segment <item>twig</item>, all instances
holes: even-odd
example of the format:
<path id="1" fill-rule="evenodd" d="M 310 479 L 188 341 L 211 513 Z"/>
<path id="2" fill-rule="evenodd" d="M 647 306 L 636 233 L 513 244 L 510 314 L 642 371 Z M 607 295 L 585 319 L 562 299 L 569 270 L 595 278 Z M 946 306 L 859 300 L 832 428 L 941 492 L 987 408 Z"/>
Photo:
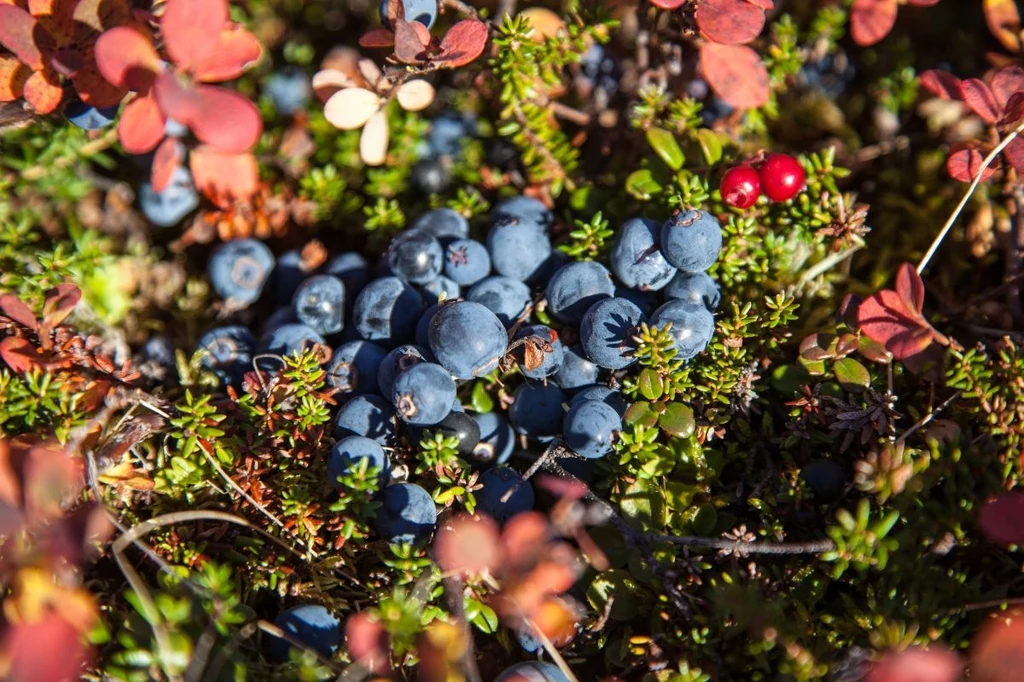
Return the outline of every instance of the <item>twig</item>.
<path id="1" fill-rule="evenodd" d="M 539 639 L 545 650 L 565 677 L 571 682 L 579 682 L 573 672 L 557 649 L 543 631 L 529 618 L 524 618 L 524 621 L 531 630 L 533 635 Z"/>
<path id="2" fill-rule="evenodd" d="M 949 407 L 955 400 L 962 396 L 963 391 L 957 391 L 936 408 L 932 410 L 913 425 L 901 436 L 897 440 L 897 442 L 904 442 L 919 429 L 926 425 L 939 414 Z"/>
<path id="3" fill-rule="evenodd" d="M 836 253 L 832 253 L 804 272 L 795 286 L 795 290 L 799 292 L 810 282 L 825 272 L 848 258 L 865 246 L 863 240 L 858 239 L 857 242 L 848 248 Z"/>
<path id="4" fill-rule="evenodd" d="M 835 549 L 835 543 L 830 540 L 821 540 L 801 543 L 744 542 L 692 536 L 679 536 L 656 534 L 651 534 L 647 536 L 652 542 L 667 542 L 697 549 L 705 549 L 722 550 L 744 554 L 790 555 L 801 554 L 816 554 Z"/>
<path id="5" fill-rule="evenodd" d="M 1014 605 L 1024 605 L 1024 597 L 1013 597 L 1015 598 L 996 599 L 985 601 L 972 603 L 961 606 L 943 610 L 935 613 L 933 617 L 941 617 L 958 613 L 964 613 L 969 611 L 999 607 L 1004 607 Z"/>
<path id="6" fill-rule="evenodd" d="M 1014 186 L 1012 194 L 1013 202 L 1016 208 L 1012 223 L 1013 226 L 1009 236 L 1009 247 L 1006 259 L 1006 280 L 1012 280 L 1018 278 L 1021 274 L 1021 254 L 1024 249 L 1024 187 L 1018 181 Z M 1009 309 L 1014 320 L 1020 322 L 1022 315 L 1020 287 L 1009 287 L 1007 291 L 1007 300 Z"/>
<path id="7" fill-rule="evenodd" d="M 934 240 L 926 253 L 918 264 L 916 269 L 920 275 L 926 267 L 980 183 L 985 171 L 1003 150 L 1024 131 L 1024 121 L 1001 141 L 984 159 L 975 177 L 967 191 Z"/>
<path id="8" fill-rule="evenodd" d="M 461 0 L 442 0 L 442 4 L 453 9 L 463 15 L 469 18 L 479 19 L 479 15 L 476 9 Z"/>
<path id="9" fill-rule="evenodd" d="M 450 613 L 455 621 L 459 623 L 466 646 L 465 650 L 459 660 L 459 664 L 465 679 L 469 682 L 483 682 L 476 661 L 472 634 L 465 618 L 464 605 L 464 596 L 465 584 L 459 577 L 452 575 L 446 575 L 443 580 L 447 603 Z"/>

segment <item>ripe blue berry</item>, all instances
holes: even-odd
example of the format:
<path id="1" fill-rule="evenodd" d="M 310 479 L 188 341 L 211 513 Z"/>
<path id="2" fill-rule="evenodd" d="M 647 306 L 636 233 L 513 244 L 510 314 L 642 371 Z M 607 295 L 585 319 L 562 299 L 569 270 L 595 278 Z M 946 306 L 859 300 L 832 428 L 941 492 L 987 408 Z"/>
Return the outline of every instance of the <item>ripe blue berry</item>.
<path id="1" fill-rule="evenodd" d="M 476 134 L 476 122 L 471 118 L 467 118 L 458 113 L 446 112 L 432 120 L 430 131 L 427 136 L 427 143 L 430 154 L 434 156 L 443 156 L 456 157 L 461 153 L 467 141 Z"/>
<path id="2" fill-rule="evenodd" d="M 312 87 L 309 78 L 299 70 L 290 70 L 271 74 L 263 83 L 263 92 L 268 95 L 277 111 L 286 116 L 290 116 L 304 108 L 309 99 Z"/>
<path id="3" fill-rule="evenodd" d="M 208 351 L 201 361 L 201 365 L 217 374 L 223 384 L 239 385 L 246 372 L 252 369 L 251 361 L 256 345 L 256 341 L 251 333 L 245 326 L 231 325 L 210 330 L 200 338 L 196 348 Z"/>
<path id="4" fill-rule="evenodd" d="M 447 300 L 443 303 L 439 301 L 432 304 L 425 309 L 417 323 L 415 334 L 415 344 L 423 348 L 428 349 L 430 345 L 429 340 L 429 328 L 434 316 L 442 306 L 453 302 Z"/>
<path id="5" fill-rule="evenodd" d="M 368 284 L 357 296 L 353 310 L 353 320 L 354 328 L 362 338 L 376 342 L 383 346 L 390 348 L 411 339 L 424 306 L 420 294 L 414 289 L 397 277 L 383 277 Z"/>
<path id="6" fill-rule="evenodd" d="M 571 324 L 579 324 L 587 310 L 598 301 L 612 297 L 615 291 L 615 285 L 611 275 L 605 267 L 595 261 L 579 261 L 567 264 L 557 270 L 548 282 L 547 289 L 548 309 L 553 316 L 560 321 Z"/>
<path id="7" fill-rule="evenodd" d="M 661 233 L 661 249 L 666 260 L 681 271 L 688 272 L 704 272 L 715 263 L 721 250 L 723 237 L 720 223 L 712 214 L 698 210 L 689 210 L 672 217 L 663 225 Z"/>
<path id="8" fill-rule="evenodd" d="M 563 434 L 567 445 L 579 455 L 588 459 L 595 459 L 603 457 L 611 451 L 613 440 L 622 427 L 621 417 L 615 409 L 604 402 L 596 400 L 584 400 L 574 404 L 565 416 L 563 424 Z"/>
<path id="9" fill-rule="evenodd" d="M 521 281 L 506 276 L 491 276 L 480 281 L 471 288 L 466 297 L 468 301 L 481 304 L 494 313 L 504 326 L 511 327 L 523 313 L 531 303 L 531 299 L 529 287 Z"/>
<path id="10" fill-rule="evenodd" d="M 388 352 L 385 348 L 366 340 L 357 340 L 344 343 L 334 350 L 331 359 L 326 368 L 326 378 L 329 385 L 338 389 L 340 393 L 349 395 L 371 393 L 377 391 L 377 378 L 379 369 Z"/>
<path id="11" fill-rule="evenodd" d="M 444 246 L 452 240 L 467 238 L 469 234 L 469 224 L 465 217 L 450 208 L 438 208 L 422 213 L 412 224 L 406 232 L 419 232 L 427 234 L 435 238 Z"/>
<path id="12" fill-rule="evenodd" d="M 299 323 L 286 323 L 273 328 L 266 332 L 261 341 L 260 347 L 261 353 L 285 356 L 289 356 L 318 344 L 324 345 L 325 341 L 322 335 L 306 325 Z M 280 363 L 268 365 L 274 369 L 280 369 Z"/>
<path id="13" fill-rule="evenodd" d="M 542 442 L 561 434 L 564 412 L 562 405 L 566 398 L 565 393 L 553 383 L 544 384 L 538 383 L 524 383 L 514 391 L 512 405 L 509 410 L 509 417 L 515 431 L 532 439 Z"/>
<path id="14" fill-rule="evenodd" d="M 344 325 L 345 301 L 345 290 L 342 281 L 331 275 L 313 275 L 302 282 L 296 290 L 293 299 L 293 308 L 297 319 L 325 336 L 340 332 Z"/>
<path id="15" fill-rule="evenodd" d="M 515 434 L 507 419 L 499 413 L 494 412 L 471 415 L 479 426 L 480 434 L 479 442 L 475 445 L 469 461 L 474 468 L 481 469 L 496 465 L 504 464 L 512 455 L 515 444 Z"/>
<path id="16" fill-rule="evenodd" d="M 531 218 L 513 215 L 508 215 L 496 219 L 487 237 L 487 247 L 494 271 L 501 275 L 520 281 L 531 280 L 538 274 L 551 252 L 550 240 L 545 227 Z"/>
<path id="17" fill-rule="evenodd" d="M 315 651 L 325 658 L 329 658 L 337 651 L 343 640 L 343 629 L 342 622 L 324 606 L 317 604 L 303 604 L 291 607 L 279 613 L 273 622 L 288 636 Z M 292 645 L 284 639 L 272 636 L 268 643 L 270 656 L 277 661 L 287 660 Z"/>
<path id="18" fill-rule="evenodd" d="M 638 307 L 645 316 L 649 316 L 655 309 L 661 305 L 662 301 L 657 292 L 639 290 L 626 287 L 621 285 L 616 287 L 615 296 L 621 298 L 628 300 Z"/>
<path id="19" fill-rule="evenodd" d="M 470 239 L 457 239 L 449 244 L 445 250 L 444 275 L 461 286 L 471 286 L 488 276 L 491 271 L 491 261 L 486 247 L 480 242 Z"/>
<path id="20" fill-rule="evenodd" d="M 504 670 L 494 682 L 570 682 L 556 665 L 550 663 L 534 661 L 528 661 L 514 665 Z"/>
<path id="21" fill-rule="evenodd" d="M 97 130 L 107 127 L 113 123 L 117 115 L 118 110 L 117 106 L 98 109 L 87 104 L 75 98 L 64 108 L 64 116 L 76 127 L 86 130 Z"/>
<path id="22" fill-rule="evenodd" d="M 704 305 L 708 310 L 713 311 L 718 307 L 721 297 L 720 287 L 716 281 L 705 272 L 695 273 L 688 273 L 680 272 L 672 280 L 664 291 L 665 299 L 670 300 L 675 299 L 686 300 Z"/>
<path id="23" fill-rule="evenodd" d="M 395 379 L 391 396 L 392 402 L 400 419 L 408 423 L 419 425 L 435 425 L 446 417 L 456 399 L 456 389 L 453 379 L 447 370 L 438 364 L 430 363 L 420 363 L 401 373 Z"/>
<path id="24" fill-rule="evenodd" d="M 431 158 L 426 158 L 414 164 L 410 171 L 410 183 L 421 192 L 428 195 L 439 194 L 447 190 L 451 183 L 451 174 L 448 168 L 441 161 Z"/>
<path id="25" fill-rule="evenodd" d="M 515 340 L 531 339 L 515 349 L 515 356 L 520 369 L 527 378 L 538 379 L 543 379 L 557 372 L 563 360 L 563 347 L 557 333 L 549 327 L 542 325 L 528 325 L 521 328 L 515 336 Z M 550 347 L 550 352 L 544 349 Z"/>
<path id="26" fill-rule="evenodd" d="M 194 187 L 190 173 L 185 167 L 178 167 L 172 174 L 170 183 L 159 194 L 153 191 L 152 184 L 148 181 L 141 184 L 139 194 L 139 202 L 142 212 L 151 223 L 159 227 L 169 227 L 178 223 L 199 205 L 199 197 Z"/>
<path id="27" fill-rule="evenodd" d="M 635 363 L 633 355 L 636 345 L 634 338 L 636 328 L 644 319 L 642 312 L 634 303 L 622 298 L 607 298 L 596 303 L 587 310 L 580 327 L 580 342 L 588 358 L 600 367 L 614 370 L 623 369 Z"/>
<path id="28" fill-rule="evenodd" d="M 442 248 L 437 239 L 424 232 L 411 231 L 401 234 L 391 241 L 387 255 L 389 267 L 394 275 L 413 284 L 426 284 L 437 278 L 443 268 L 444 260 Z"/>
<path id="29" fill-rule="evenodd" d="M 342 405 L 334 420 L 333 436 L 337 439 L 355 435 L 372 439 L 381 445 L 387 447 L 394 446 L 396 437 L 395 414 L 392 405 L 381 396 L 375 394 L 357 395 Z"/>
<path id="30" fill-rule="evenodd" d="M 256 239 L 239 239 L 219 244 L 213 251 L 208 262 L 208 275 L 213 289 L 218 296 L 229 302 L 231 306 L 244 307 L 258 300 L 274 266 L 274 256 L 266 245 Z"/>
<path id="31" fill-rule="evenodd" d="M 676 269 L 666 260 L 659 249 L 660 225 L 655 221 L 642 218 L 634 218 L 623 224 L 617 235 L 609 258 L 612 271 L 622 284 L 630 288 L 648 291 L 656 291 L 665 287 L 676 273 Z"/>
<path id="32" fill-rule="evenodd" d="M 579 344 L 563 348 L 562 361 L 552 379 L 557 385 L 568 393 L 573 394 L 577 390 L 595 383 L 598 379 L 600 371 L 599 367 L 587 358 L 582 348 Z"/>
<path id="33" fill-rule="evenodd" d="M 357 252 L 346 252 L 334 257 L 323 266 L 323 273 L 335 276 L 345 284 L 346 292 L 348 301 L 353 301 L 358 294 L 373 278 L 372 271 L 369 265 L 363 256 Z"/>
<path id="34" fill-rule="evenodd" d="M 404 344 L 393 349 L 380 361 L 376 377 L 377 387 L 382 396 L 392 396 L 394 386 L 394 382 L 398 375 L 418 364 L 429 361 L 429 352 L 418 346 L 410 344 Z"/>
<path id="35" fill-rule="evenodd" d="M 841 497 L 846 485 L 846 474 L 842 466 L 832 459 L 816 459 L 807 464 L 801 471 L 800 475 L 814 496 L 816 501 L 821 504 L 830 504 L 836 501 Z"/>
<path id="36" fill-rule="evenodd" d="M 418 485 L 407 483 L 388 485 L 381 494 L 380 499 L 382 505 L 378 511 L 375 521 L 377 533 L 385 540 L 391 543 L 404 543 L 419 544 L 427 540 L 435 528 L 437 519 L 436 507 L 429 493 Z"/>
<path id="37" fill-rule="evenodd" d="M 444 275 L 439 275 L 438 277 L 421 287 L 421 292 L 425 305 L 432 305 L 442 300 L 452 300 L 461 297 L 461 286 Z"/>
<path id="38" fill-rule="evenodd" d="M 275 303 L 279 305 L 290 304 L 299 285 L 311 275 L 314 274 L 309 262 L 304 258 L 301 249 L 292 249 L 281 254 L 277 257 L 272 277 L 272 291 Z"/>
<path id="39" fill-rule="evenodd" d="M 593 400 L 603 402 L 613 408 L 620 416 L 624 415 L 628 405 L 622 393 L 603 385 L 595 385 L 581 388 L 569 401 L 569 407 L 571 408 L 583 401 L 589 401 Z"/>
<path id="40" fill-rule="evenodd" d="M 502 201 L 494 208 L 491 218 L 493 223 L 503 218 L 514 218 L 531 221 L 539 225 L 546 230 L 551 226 L 554 217 L 552 211 L 541 202 L 534 198 L 520 195 Z"/>
<path id="41" fill-rule="evenodd" d="M 442 421 L 435 425 L 423 428 L 424 432 L 438 433 L 447 438 L 454 438 L 458 441 L 456 448 L 459 457 L 468 460 L 472 457 L 474 451 L 480 440 L 480 428 L 477 422 L 465 412 L 452 410 Z M 416 444 L 422 438 L 422 434 L 417 434 L 419 438 L 415 439 Z"/>
<path id="42" fill-rule="evenodd" d="M 327 465 L 328 482 L 339 491 L 346 488 L 337 479 L 349 475 L 360 467 L 363 460 L 367 460 L 367 467 L 379 470 L 378 481 L 382 488 L 390 476 L 390 462 L 383 449 L 377 441 L 363 436 L 353 435 L 341 439 L 332 448 L 328 456 Z"/>
<path id="43" fill-rule="evenodd" d="M 515 514 L 532 509 L 534 504 L 534 491 L 531 484 L 523 479 L 518 472 L 507 467 L 497 467 L 488 470 L 480 476 L 479 481 L 482 487 L 474 493 L 478 510 L 492 517 L 499 523 L 503 524 Z"/>
<path id="44" fill-rule="evenodd" d="M 455 377 L 461 380 L 467 380 L 486 375 L 495 369 L 507 350 L 508 338 L 505 329 L 498 317 L 482 304 L 470 301 L 455 301 L 441 306 L 429 323 L 428 338 L 430 349 L 438 362 Z"/>
<path id="45" fill-rule="evenodd" d="M 404 10 L 404 17 L 406 22 L 418 21 L 428 28 L 431 28 L 437 16 L 438 10 L 438 4 L 437 0 L 401 0 Z M 388 0 L 381 0 L 379 11 L 381 16 L 382 23 L 389 28 L 391 28 L 388 16 Z"/>
<path id="46" fill-rule="evenodd" d="M 677 299 L 664 304 L 651 316 L 650 323 L 651 327 L 662 327 L 667 323 L 673 323 L 670 332 L 675 342 L 675 347 L 678 351 L 677 358 L 684 360 L 690 359 L 704 350 L 714 334 L 715 323 L 713 315 L 703 304 L 681 299 Z"/>

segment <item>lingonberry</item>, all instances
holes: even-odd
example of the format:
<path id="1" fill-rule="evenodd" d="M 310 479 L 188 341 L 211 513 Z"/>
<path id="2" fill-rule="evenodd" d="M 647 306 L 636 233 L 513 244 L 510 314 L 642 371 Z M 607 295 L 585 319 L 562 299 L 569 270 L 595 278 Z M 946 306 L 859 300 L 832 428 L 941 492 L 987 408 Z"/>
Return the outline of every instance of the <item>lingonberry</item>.
<path id="1" fill-rule="evenodd" d="M 769 154 L 760 166 L 759 174 L 761 189 L 770 200 L 777 202 L 788 201 L 797 195 L 804 186 L 806 175 L 804 169 L 794 157 L 784 154 Z"/>
<path id="2" fill-rule="evenodd" d="M 749 165 L 741 165 L 729 169 L 723 176 L 720 186 L 720 193 L 724 202 L 733 208 L 745 209 L 754 205 L 761 193 L 761 181 L 756 170 Z"/>

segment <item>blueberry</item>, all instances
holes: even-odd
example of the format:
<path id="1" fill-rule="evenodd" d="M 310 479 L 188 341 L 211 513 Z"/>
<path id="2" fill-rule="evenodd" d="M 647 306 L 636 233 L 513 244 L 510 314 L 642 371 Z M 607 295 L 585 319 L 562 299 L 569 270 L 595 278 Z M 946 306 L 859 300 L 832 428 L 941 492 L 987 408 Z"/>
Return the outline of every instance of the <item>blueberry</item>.
<path id="1" fill-rule="evenodd" d="M 343 394 L 361 394 L 372 393 L 377 390 L 377 376 L 381 365 L 388 353 L 385 348 L 366 340 L 357 340 L 344 343 L 334 350 L 331 359 L 326 368 L 326 378 L 329 385 L 338 389 Z"/>
<path id="2" fill-rule="evenodd" d="M 516 664 L 504 670 L 494 682 L 570 682 L 556 665 L 544 662 L 531 661 Z"/>
<path id="3" fill-rule="evenodd" d="M 276 309 L 270 314 L 264 322 L 262 327 L 264 336 L 272 330 L 285 324 L 299 323 L 290 304 Z"/>
<path id="4" fill-rule="evenodd" d="M 437 0 L 401 0 L 404 11 L 404 18 L 407 22 L 418 21 L 429 29 L 434 23 L 437 17 L 438 11 L 438 4 Z M 382 22 L 386 27 L 391 28 L 388 16 L 388 0 L 381 0 L 379 10 Z"/>
<path id="5" fill-rule="evenodd" d="M 148 339 L 140 350 L 139 354 L 141 363 L 152 363 L 165 368 L 173 368 L 176 361 L 174 344 L 170 338 L 159 336 Z M 254 339 L 250 347 L 250 351 L 254 344 Z M 252 339 L 251 333 L 248 338 Z M 243 326 L 238 328 L 245 329 Z"/>
<path id="6" fill-rule="evenodd" d="M 429 352 L 418 346 L 409 344 L 405 344 L 392 349 L 380 362 L 376 377 L 377 387 L 382 396 L 392 396 L 395 380 L 399 374 L 418 364 L 429 361 Z"/>
<path id="7" fill-rule="evenodd" d="M 378 482 L 382 488 L 389 478 L 390 470 L 390 462 L 383 449 L 377 441 L 363 436 L 353 435 L 341 439 L 332 448 L 328 456 L 327 465 L 327 472 L 328 480 L 334 488 L 340 491 L 346 488 L 337 480 L 356 470 L 364 459 L 368 461 L 368 466 L 379 471 Z"/>
<path id="8" fill-rule="evenodd" d="M 335 417 L 333 435 L 338 439 L 354 435 L 371 438 L 383 446 L 390 447 L 394 445 L 396 436 L 394 410 L 391 404 L 381 396 L 374 394 L 357 395 L 342 405 Z"/>
<path id="9" fill-rule="evenodd" d="M 199 197 L 194 187 L 190 172 L 184 167 L 177 167 L 172 174 L 170 183 L 159 193 L 153 192 L 152 183 L 148 181 L 141 184 L 139 192 L 139 204 L 143 213 L 150 222 L 159 227 L 169 227 L 178 223 L 199 205 Z"/>
<path id="10" fill-rule="evenodd" d="M 563 347 L 557 333 L 549 327 L 542 325 L 528 325 L 519 329 L 514 340 L 532 339 L 525 344 L 517 347 L 515 351 L 516 360 L 523 374 L 529 378 L 536 379 L 543 379 L 557 372 L 563 360 Z M 550 347 L 550 353 L 544 349 L 545 345 Z M 536 363 L 540 362 L 531 368 L 531 364 Z"/>
<path id="11" fill-rule="evenodd" d="M 244 376 L 252 367 L 251 363 L 256 343 L 254 337 L 246 327 L 237 325 L 216 328 L 209 331 L 200 338 L 197 347 L 208 352 L 201 360 L 201 365 L 217 374 L 223 383 L 238 385 Z"/>
<path id="12" fill-rule="evenodd" d="M 426 284 L 421 287 L 421 291 L 425 305 L 431 305 L 442 300 L 452 300 L 460 297 L 461 293 L 461 286 L 444 275 L 439 275 L 437 278 Z"/>
<path id="13" fill-rule="evenodd" d="M 275 625 L 291 638 L 315 651 L 325 658 L 330 658 L 339 648 L 343 639 L 343 629 L 342 622 L 324 606 L 317 604 L 304 604 L 291 607 L 279 613 L 275 620 Z M 271 636 L 269 642 L 269 653 L 272 658 L 281 661 L 287 660 L 291 645 L 284 639 Z"/>
<path id="14" fill-rule="evenodd" d="M 312 87 L 309 78 L 299 70 L 290 70 L 271 74 L 263 83 L 263 92 L 267 94 L 273 103 L 276 110 L 285 116 L 289 116 L 304 108 L 309 99 Z"/>
<path id="15" fill-rule="evenodd" d="M 432 432 L 439 432 L 445 437 L 455 437 L 458 441 L 457 450 L 459 457 L 467 460 L 471 459 L 481 437 L 480 427 L 474 418 L 461 411 L 452 411 L 439 423 L 426 429 Z"/>
<path id="16" fill-rule="evenodd" d="M 554 217 L 552 211 L 537 199 L 520 195 L 502 201 L 495 207 L 492 213 L 492 221 L 497 221 L 502 218 L 515 218 L 529 220 L 539 225 L 545 229 L 549 228 L 553 222 Z"/>
<path id="17" fill-rule="evenodd" d="M 814 496 L 816 501 L 822 504 L 830 504 L 836 502 L 843 494 L 846 483 L 846 474 L 842 466 L 832 459 L 816 459 L 804 466 L 800 473 L 801 478 L 805 481 Z"/>
<path id="18" fill-rule="evenodd" d="M 353 301 L 358 294 L 372 279 L 372 272 L 370 266 L 362 255 L 356 252 L 345 252 L 329 260 L 322 269 L 324 273 L 338 277 L 345 285 L 348 299 Z"/>
<path id="19" fill-rule="evenodd" d="M 345 290 L 342 281 L 331 275 L 313 275 L 302 282 L 295 292 L 293 299 L 293 307 L 298 320 L 325 336 L 340 332 L 344 325 L 345 301 Z"/>
<path id="20" fill-rule="evenodd" d="M 495 369 L 506 351 L 508 344 L 507 334 L 499 318 L 485 306 L 471 301 L 455 301 L 441 306 L 430 321 L 428 336 L 430 349 L 439 363 L 457 379 L 466 380 L 486 375 Z"/>
<path id="21" fill-rule="evenodd" d="M 164 132 L 167 137 L 180 138 L 186 137 L 189 133 L 189 128 L 172 118 L 168 117 L 166 120 L 164 128 Z"/>
<path id="22" fill-rule="evenodd" d="M 408 423 L 419 425 L 434 425 L 444 419 L 451 410 L 451 406 L 456 398 L 456 388 L 452 377 L 444 367 L 433 363 L 420 363 L 401 373 L 395 379 L 391 397 L 399 418 Z"/>
<path id="23" fill-rule="evenodd" d="M 476 128 L 475 121 L 454 113 L 449 112 L 441 115 L 431 121 L 431 127 L 427 137 L 428 146 L 432 154 L 438 156 L 458 156 L 464 147 L 467 140 L 476 134 Z"/>
<path id="24" fill-rule="evenodd" d="M 675 299 L 686 300 L 704 305 L 710 312 L 718 308 L 721 297 L 720 287 L 716 281 L 705 272 L 695 273 L 679 272 L 669 283 L 663 292 L 667 300 Z"/>
<path id="25" fill-rule="evenodd" d="M 400 483 L 387 486 L 379 497 L 382 504 L 375 519 L 376 530 L 381 537 L 391 543 L 411 543 L 418 544 L 426 541 L 436 526 L 437 516 L 436 508 L 430 494 L 420 486 L 408 483 Z"/>
<path id="26" fill-rule="evenodd" d="M 295 292 L 301 283 L 313 273 L 300 249 L 292 249 L 281 254 L 277 257 L 274 270 L 272 274 L 272 290 L 275 302 L 280 305 L 291 303 Z"/>
<path id="27" fill-rule="evenodd" d="M 530 280 L 538 274 L 551 252 L 551 245 L 546 229 L 538 222 L 529 218 L 518 216 L 504 216 L 495 220 L 488 234 L 487 247 L 494 271 L 502 275 L 521 281 Z"/>
<path id="28" fill-rule="evenodd" d="M 715 327 L 714 317 L 703 304 L 681 299 L 668 302 L 656 310 L 650 319 L 650 326 L 661 328 L 668 323 L 673 323 L 670 332 L 675 341 L 675 347 L 678 352 L 676 357 L 687 360 L 697 355 L 705 349 L 713 336 Z"/>
<path id="29" fill-rule="evenodd" d="M 239 239 L 219 244 L 213 251 L 208 262 L 208 275 L 213 289 L 218 296 L 239 307 L 247 306 L 258 300 L 274 266 L 274 256 L 266 245 L 256 239 Z"/>
<path id="30" fill-rule="evenodd" d="M 549 440 L 561 433 L 564 413 L 562 405 L 566 398 L 565 393 L 552 383 L 545 384 L 537 383 L 525 383 L 514 390 L 512 406 L 509 410 L 509 417 L 516 432 L 536 440 Z"/>
<path id="31" fill-rule="evenodd" d="M 444 258 L 442 248 L 437 239 L 424 232 L 411 231 L 401 234 L 392 240 L 387 253 L 389 267 L 394 275 L 413 284 L 425 284 L 437 278 L 443 268 Z"/>
<path id="32" fill-rule="evenodd" d="M 411 339 L 424 306 L 420 294 L 397 277 L 385 277 L 370 282 L 357 296 L 353 311 L 353 321 L 355 329 L 364 339 L 374 341 L 390 348 Z"/>
<path id="33" fill-rule="evenodd" d="M 261 353 L 285 356 L 290 356 L 311 347 L 315 344 L 325 345 L 325 341 L 322 335 L 306 325 L 299 323 L 291 323 L 281 325 L 270 330 L 263 336 L 260 346 Z M 274 363 L 273 368 L 280 369 L 280 363 Z"/>
<path id="34" fill-rule="evenodd" d="M 507 467 L 497 467 L 484 472 L 478 480 L 483 487 L 474 492 L 477 505 L 477 510 L 492 517 L 499 523 L 504 523 L 516 514 L 534 508 L 534 492 L 531 484 L 523 479 L 516 471 Z"/>
<path id="35" fill-rule="evenodd" d="M 509 170 L 516 166 L 519 159 L 519 151 L 515 144 L 503 137 L 488 138 L 485 153 L 485 157 L 487 164 L 503 169 Z"/>
<path id="36" fill-rule="evenodd" d="M 660 225 L 655 221 L 642 218 L 634 218 L 623 224 L 617 235 L 609 258 L 612 270 L 621 283 L 630 288 L 648 291 L 656 291 L 665 287 L 676 273 L 676 268 L 667 262 L 659 249 Z"/>
<path id="37" fill-rule="evenodd" d="M 418 162 L 410 169 L 410 183 L 421 192 L 428 195 L 439 194 L 447 190 L 451 184 L 451 174 L 444 164 L 438 160 L 428 158 Z"/>
<path id="38" fill-rule="evenodd" d="M 569 401 L 570 409 L 581 402 L 593 400 L 600 401 L 612 407 L 620 416 L 624 415 L 628 405 L 622 393 L 606 386 L 600 385 L 594 385 L 580 389 Z"/>
<path id="39" fill-rule="evenodd" d="M 429 328 L 434 316 L 443 305 L 451 304 L 451 300 L 444 302 L 436 302 L 425 309 L 417 323 L 415 334 L 415 344 L 423 348 L 429 348 Z"/>
<path id="40" fill-rule="evenodd" d="M 622 427 L 621 417 L 615 409 L 604 402 L 597 400 L 583 400 L 574 404 L 565 416 L 563 423 L 563 434 L 567 445 L 579 455 L 588 459 L 595 459 L 603 457 L 611 451 L 613 440 Z"/>
<path id="41" fill-rule="evenodd" d="M 581 345 L 589 359 L 600 367 L 615 370 L 622 369 L 634 364 L 633 352 L 636 346 L 634 336 L 636 327 L 645 319 L 641 311 L 634 303 L 622 298 L 609 298 L 597 302 L 589 308 L 583 318 L 580 328 Z"/>
<path id="42" fill-rule="evenodd" d="M 74 99 L 67 104 L 64 110 L 64 114 L 68 121 L 77 127 L 86 130 L 97 130 L 107 127 L 113 123 L 117 115 L 118 106 L 102 108 L 95 108 L 78 99 Z"/>
<path id="43" fill-rule="evenodd" d="M 598 301 L 612 297 L 615 291 L 615 284 L 608 270 L 600 264 L 592 261 L 571 262 L 557 270 L 548 282 L 547 289 L 548 310 L 557 319 L 565 323 L 579 324 L 590 307 Z"/>
<path id="44" fill-rule="evenodd" d="M 531 302 L 531 297 L 529 287 L 521 281 L 506 276 L 491 276 L 480 281 L 471 288 L 466 297 L 468 301 L 481 304 L 494 313 L 505 327 L 511 327 L 526 310 Z"/>
<path id="45" fill-rule="evenodd" d="M 598 379 L 600 371 L 599 367 L 587 358 L 582 348 L 579 344 L 563 348 L 562 360 L 552 379 L 559 387 L 569 393 L 573 393 L 577 390 L 595 383 Z"/>
<path id="46" fill-rule="evenodd" d="M 723 238 L 721 226 L 718 220 L 711 214 L 700 210 L 690 210 L 679 214 L 666 221 L 661 230 L 661 250 L 666 260 L 672 265 L 684 272 L 704 272 L 715 263 L 721 250 Z"/>
<path id="47" fill-rule="evenodd" d="M 423 213 L 413 223 L 407 231 L 423 233 L 432 236 L 444 245 L 453 240 L 467 238 L 469 234 L 469 224 L 465 217 L 452 209 L 446 208 L 438 208 Z"/>
<path id="48" fill-rule="evenodd" d="M 475 446 L 469 460 L 474 468 L 485 468 L 495 465 L 504 464 L 511 457 L 515 443 L 515 434 L 507 419 L 501 414 L 494 412 L 471 415 L 480 428 L 480 440 Z"/>
<path id="49" fill-rule="evenodd" d="M 471 286 L 488 276 L 491 271 L 491 260 L 486 247 L 480 242 L 469 239 L 458 239 L 448 244 L 445 250 L 444 274 L 453 281 L 462 286 Z"/>

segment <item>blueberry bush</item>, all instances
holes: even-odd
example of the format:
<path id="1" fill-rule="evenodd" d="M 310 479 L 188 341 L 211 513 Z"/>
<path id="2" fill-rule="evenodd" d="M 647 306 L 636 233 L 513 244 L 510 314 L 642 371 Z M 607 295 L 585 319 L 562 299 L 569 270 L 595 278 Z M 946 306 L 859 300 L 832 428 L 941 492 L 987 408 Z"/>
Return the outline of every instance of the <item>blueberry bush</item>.
<path id="1" fill-rule="evenodd" d="M 1016 682 L 1024 660 L 1024 32 L 1014 0 L 307 0 L 0 0 L 0 678 L 14 682 L 292 680 L 467 682 Z"/>

